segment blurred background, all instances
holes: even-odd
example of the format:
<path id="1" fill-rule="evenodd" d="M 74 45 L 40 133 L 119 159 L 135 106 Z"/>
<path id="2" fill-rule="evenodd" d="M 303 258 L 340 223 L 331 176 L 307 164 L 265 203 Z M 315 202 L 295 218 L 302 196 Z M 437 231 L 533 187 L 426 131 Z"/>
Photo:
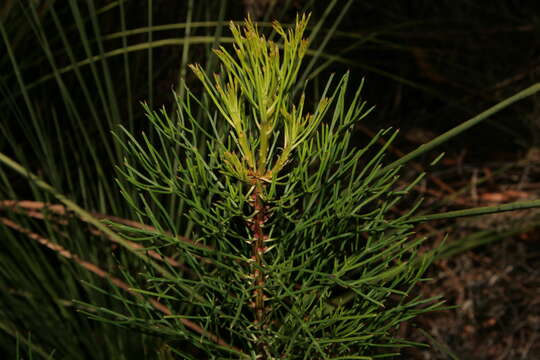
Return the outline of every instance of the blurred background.
<path id="1" fill-rule="evenodd" d="M 292 24 L 297 13 L 312 13 L 308 33 L 312 46 L 299 77 L 309 82 L 306 92 L 312 103 L 317 101 L 330 74 L 350 71 L 353 85 L 365 80 L 363 98 L 377 109 L 354 129 L 357 143 L 364 143 L 378 128 L 395 127 L 402 131 L 389 151 L 388 161 L 398 157 L 540 80 L 540 4 L 536 1 L 453 1 L 241 0 L 102 0 L 3 0 L 0 6 L 0 150 L 80 206 L 102 218 L 137 219 L 119 193 L 114 165 L 121 164 L 124 154 L 110 132 L 121 124 L 133 133 L 152 133 L 139 102 L 174 113 L 173 92 L 184 96 L 183 81 L 197 94 L 202 89 L 186 65 L 197 61 L 210 73 L 218 70 L 211 49 L 232 41 L 226 23 L 252 16 L 266 35 L 272 37 L 270 21 Z M 128 257 L 75 217 L 70 217 L 65 208 L 53 208 L 47 204 L 59 203 L 52 195 L 9 168 L 0 169 L 0 353 L 22 358 L 87 359 L 152 359 L 157 347 L 160 358 L 170 356 L 153 337 L 89 320 L 72 299 L 79 299 L 113 309 L 122 307 L 108 296 L 92 288 L 111 281 L 82 265 L 97 266 L 116 274 Z M 539 211 L 534 209 L 462 219 L 432 222 L 417 227 L 418 235 L 431 238 L 425 248 L 441 247 L 441 255 L 428 274 L 432 278 L 417 290 L 427 296 L 441 294 L 454 309 L 422 316 L 403 325 L 397 332 L 409 340 L 425 342 L 429 347 L 405 350 L 404 359 L 540 359 L 540 280 Z M 406 182 L 425 169 L 429 174 L 412 196 L 425 198 L 420 211 L 426 214 L 540 198 L 540 99 L 538 95 L 522 100 L 406 167 L 402 181 Z M 445 157 L 435 166 L 428 165 L 443 151 Z M 177 204 L 169 202 L 165 206 L 173 211 Z M 403 203 L 395 214 L 407 209 Z"/>

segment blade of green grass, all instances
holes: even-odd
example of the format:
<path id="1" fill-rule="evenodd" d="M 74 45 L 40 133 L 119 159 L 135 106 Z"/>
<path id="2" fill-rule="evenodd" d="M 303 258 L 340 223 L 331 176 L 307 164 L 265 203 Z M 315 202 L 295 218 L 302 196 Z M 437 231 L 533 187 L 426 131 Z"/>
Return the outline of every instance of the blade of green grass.
<path id="1" fill-rule="evenodd" d="M 487 119 L 498 112 L 518 101 L 535 94 L 540 91 L 540 82 L 533 85 L 504 100 L 484 111 L 478 115 L 470 119 L 428 142 L 421 145 L 415 150 L 386 166 L 382 171 L 397 167 L 402 165 L 413 159 L 442 144 L 482 121 Z"/>
<path id="2" fill-rule="evenodd" d="M 408 220 L 409 223 L 423 222 L 432 220 L 449 219 L 469 216 L 473 216 L 497 213 L 534 208 L 540 207 L 540 200 L 530 200 L 532 201 L 517 202 L 506 204 L 473 208 L 446 212 L 436 214 L 416 216 Z"/>

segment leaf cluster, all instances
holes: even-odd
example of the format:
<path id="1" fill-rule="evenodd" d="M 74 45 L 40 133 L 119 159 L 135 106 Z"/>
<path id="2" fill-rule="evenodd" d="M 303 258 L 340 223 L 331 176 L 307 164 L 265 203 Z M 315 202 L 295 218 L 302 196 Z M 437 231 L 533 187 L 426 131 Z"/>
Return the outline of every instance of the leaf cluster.
<path id="1" fill-rule="evenodd" d="M 401 322 L 436 307 L 432 301 L 410 296 L 412 287 L 420 279 L 432 257 L 417 254 L 422 239 L 412 240 L 411 224 L 406 223 L 416 208 L 401 216 L 392 216 L 391 209 L 413 185 L 398 190 L 396 183 L 400 167 L 383 168 L 384 152 L 398 133 L 390 130 L 381 131 L 367 144 L 359 148 L 350 144 L 354 125 L 371 111 L 360 97 L 361 85 L 348 102 L 348 74 L 334 85 L 329 81 L 313 115 L 304 115 L 304 96 L 294 105 L 291 90 L 306 44 L 301 37 L 307 19 L 297 20 L 296 30 L 285 33 L 277 23 L 273 26 L 283 39 L 281 58 L 278 45 L 263 38 L 248 19 L 243 33 L 233 24 L 235 58 L 222 48 L 216 52 L 223 64 L 222 74 L 214 76 L 214 84 L 198 65 L 192 67 L 212 100 L 210 104 L 198 99 L 188 88 L 184 99 L 178 98 L 178 120 L 172 120 L 164 110 L 157 112 L 144 105 L 148 118 L 158 133 L 157 146 L 143 136 L 141 141 L 124 130 L 130 141 L 122 145 L 131 157 L 120 169 L 125 179 L 141 191 L 137 200 L 124 190 L 127 201 L 159 231 L 148 231 L 120 228 L 132 240 L 144 241 L 147 248 L 180 260 L 182 267 L 169 266 L 165 274 L 148 268 L 145 287 L 136 291 L 158 298 L 171 312 L 168 316 L 152 315 L 153 320 L 132 317 L 130 321 L 196 345 L 207 354 L 235 353 L 245 357 L 322 359 L 339 358 L 366 358 L 391 344 L 396 346 L 407 344 L 393 337 L 394 331 Z M 260 194 L 264 205 L 264 244 L 262 262 L 255 262 L 252 248 L 257 238 L 251 225 L 262 210 L 253 207 L 254 195 Z M 146 204 L 158 202 L 163 194 L 179 198 L 183 212 L 153 211 Z M 264 324 L 257 324 L 253 311 L 255 294 L 261 285 L 255 279 L 264 273 Z M 191 240 L 180 239 L 173 225 L 177 216 L 185 216 L 193 226 Z M 193 103 L 204 109 L 212 131 L 202 128 L 193 115 Z M 195 321 L 205 332 L 197 332 L 178 319 Z M 381 138 L 387 139 L 384 146 L 377 145 Z"/>

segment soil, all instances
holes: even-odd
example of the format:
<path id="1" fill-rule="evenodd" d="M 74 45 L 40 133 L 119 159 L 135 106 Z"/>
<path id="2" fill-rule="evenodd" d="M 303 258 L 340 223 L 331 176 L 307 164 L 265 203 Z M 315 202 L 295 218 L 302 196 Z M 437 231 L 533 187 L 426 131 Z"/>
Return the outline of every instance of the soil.
<path id="1" fill-rule="evenodd" d="M 540 236 L 536 230 L 518 236 L 505 239 L 502 242 L 464 253 L 451 259 L 437 262 L 430 272 L 435 281 L 423 285 L 422 292 L 428 296 L 443 294 L 449 305 L 456 305 L 457 309 L 424 315 L 403 329 L 408 338 L 432 344 L 430 349 L 417 349 L 405 352 L 407 359 L 439 360 L 448 359 L 472 360 L 489 359 L 540 359 L 540 251 L 539 246 Z M 424 329 L 430 339 L 414 326 Z"/>
<path id="2" fill-rule="evenodd" d="M 510 359 L 533 360 L 540 359 L 540 234 L 537 226 L 540 216 L 539 209 L 533 209 L 469 218 L 443 224 L 430 224 L 431 229 L 442 229 L 439 225 L 450 226 L 447 243 L 456 242 L 480 231 L 491 231 L 495 234 L 501 234 L 510 229 L 527 229 L 510 236 L 502 236 L 497 240 L 456 255 L 435 262 L 427 274 L 432 280 L 422 284 L 420 291 L 426 296 L 442 295 L 448 305 L 456 308 L 421 316 L 400 328 L 400 334 L 408 339 L 429 344 L 426 348 L 407 349 L 401 359 L 438 360 L 454 359 L 465 360 L 497 360 Z M 464 208 L 516 201 L 539 198 L 537 169 L 529 169 L 525 178 L 521 176 L 526 169 L 522 168 L 509 173 L 493 182 L 478 189 L 475 200 L 470 194 L 461 198 Z M 444 234 L 439 233 L 431 246 L 439 246 Z"/>

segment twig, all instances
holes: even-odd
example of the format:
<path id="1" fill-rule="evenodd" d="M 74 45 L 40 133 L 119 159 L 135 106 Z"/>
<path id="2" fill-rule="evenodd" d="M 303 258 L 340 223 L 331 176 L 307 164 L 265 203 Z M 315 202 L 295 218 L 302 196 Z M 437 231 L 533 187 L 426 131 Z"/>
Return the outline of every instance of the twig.
<path id="1" fill-rule="evenodd" d="M 0 207 L 22 208 L 27 209 L 48 210 L 60 215 L 68 215 L 68 211 L 64 205 L 27 200 L 4 200 L 0 202 Z M 106 219 L 118 223 L 130 226 L 139 229 L 157 232 L 155 227 L 142 223 L 127 219 L 105 214 L 94 212 L 88 212 L 93 216 L 99 219 Z M 184 236 L 176 235 L 175 238 L 179 240 L 190 244 L 195 247 L 200 247 L 206 249 L 213 249 L 209 246 L 200 244 Z M 170 232 L 163 232 L 170 236 L 174 235 Z M 84 219 L 80 219 L 86 222 Z"/>
<path id="2" fill-rule="evenodd" d="M 69 214 L 65 207 L 59 204 L 54 204 L 35 201 L 23 200 L 5 200 L 0 202 L 0 208 L 8 208 L 15 211 L 20 210 L 25 214 L 34 218 L 45 219 L 44 210 L 48 210 L 62 216 L 68 216 Z M 157 229 L 151 226 L 130 220 L 104 214 L 91 212 L 89 213 L 97 219 L 106 219 L 136 228 L 146 230 L 157 232 Z M 187 268 L 171 257 L 161 255 L 153 250 L 148 250 L 147 254 L 154 259 L 166 261 L 169 265 L 187 270 Z M 193 242 L 193 240 L 177 235 L 174 237 L 193 246 L 208 249 L 212 249 L 211 247 Z M 111 241 L 116 242 L 114 238 L 111 237 L 99 230 L 95 229 L 89 230 L 95 235 L 102 235 L 106 237 Z M 125 240 L 128 245 L 135 249 L 144 249 L 143 245 L 131 241 Z M 67 221 L 59 219 L 54 220 L 63 225 L 67 225 Z M 174 236 L 169 232 L 165 232 L 168 236 Z M 87 222 L 83 219 L 80 220 Z"/>

